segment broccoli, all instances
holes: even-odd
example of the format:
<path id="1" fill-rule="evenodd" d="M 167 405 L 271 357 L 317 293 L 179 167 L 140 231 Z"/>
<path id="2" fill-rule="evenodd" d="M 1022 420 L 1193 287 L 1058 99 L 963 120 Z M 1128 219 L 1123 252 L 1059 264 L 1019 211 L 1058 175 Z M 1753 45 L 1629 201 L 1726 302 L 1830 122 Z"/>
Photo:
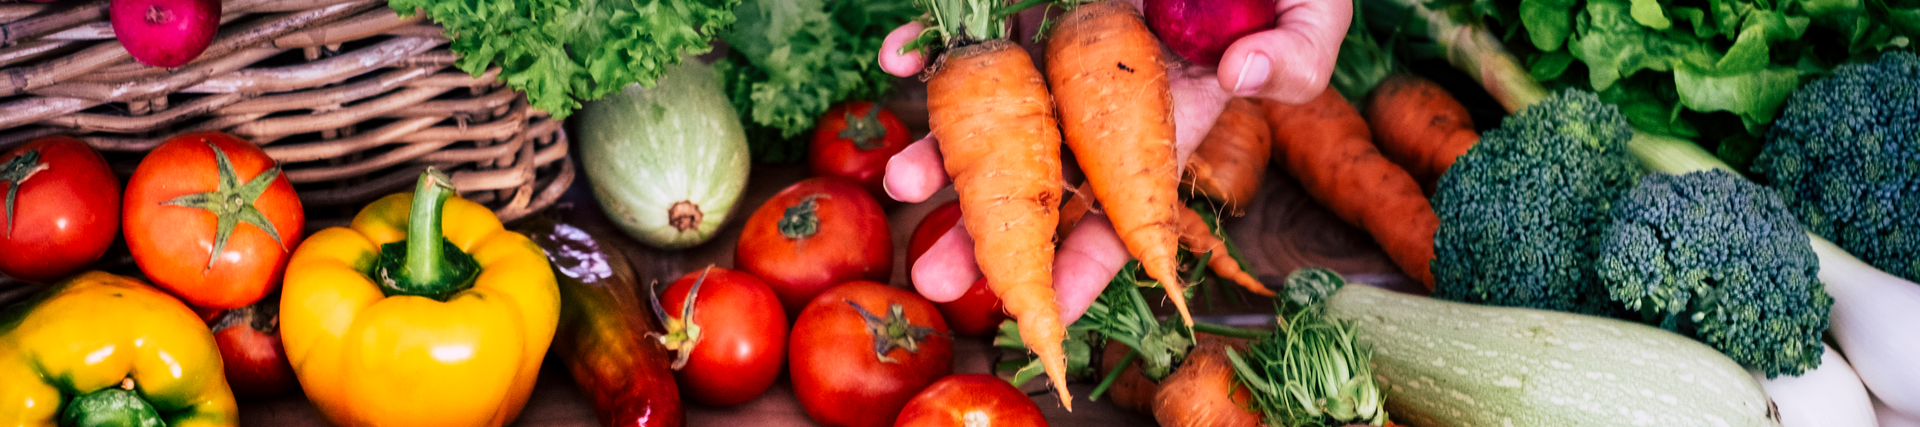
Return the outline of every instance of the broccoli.
<path id="1" fill-rule="evenodd" d="M 1569 90 L 1552 96 L 1505 119 L 1500 127 L 1488 132 L 1442 175 L 1431 203 L 1440 221 L 1435 237 L 1435 258 L 1431 265 L 1436 281 L 1434 297 L 1464 302 L 1607 315 L 1616 311 L 1592 268 L 1610 204 L 1634 184 L 1642 171 L 1626 147 L 1633 130 L 1617 109 L 1590 93 Z"/>
<path id="2" fill-rule="evenodd" d="M 1772 191 L 1725 170 L 1712 169 L 1675 176 L 1662 173 L 1646 176 L 1613 206 L 1610 225 L 1603 235 L 1596 270 L 1612 299 L 1641 314 L 1644 322 L 1693 337 L 1717 349 L 1738 363 L 1773 377 L 1781 374 L 1798 375 L 1819 365 L 1832 300 L 1816 277 L 1820 263 L 1802 226 Z"/>
<path id="3" fill-rule="evenodd" d="M 1834 74 L 1803 86 L 1792 95 L 1783 113 L 1767 134 L 1767 144 L 1752 165 L 1812 232 L 1829 240 L 1875 267 L 1905 279 L 1920 281 L 1920 58 L 1912 53 L 1895 51 L 1885 54 L 1876 62 L 1838 67 Z"/>

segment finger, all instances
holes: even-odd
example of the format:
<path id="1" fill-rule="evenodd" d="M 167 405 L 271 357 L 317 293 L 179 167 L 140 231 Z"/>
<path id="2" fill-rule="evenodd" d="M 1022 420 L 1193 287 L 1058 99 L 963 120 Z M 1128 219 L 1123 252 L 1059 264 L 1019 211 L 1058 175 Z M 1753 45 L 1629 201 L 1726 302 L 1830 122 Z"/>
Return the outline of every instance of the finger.
<path id="1" fill-rule="evenodd" d="M 1170 82 L 1170 89 L 1174 103 L 1174 113 L 1176 134 L 1177 164 L 1185 165 L 1190 155 L 1204 139 L 1232 96 L 1222 89 L 1213 73 L 1203 72 L 1201 73 L 1183 73 L 1173 76 Z"/>
<path id="2" fill-rule="evenodd" d="M 1352 2 L 1345 0 L 1280 0 L 1277 5 L 1279 15 L 1277 27 L 1240 38 L 1228 48 L 1219 67 L 1219 82 L 1226 91 L 1236 96 L 1256 97 L 1294 104 L 1307 102 L 1326 89 L 1338 49 L 1352 17 Z"/>
<path id="3" fill-rule="evenodd" d="M 936 141 L 930 136 L 915 142 L 889 160 L 883 181 L 883 187 L 888 195 L 898 201 L 909 203 L 917 203 L 925 200 L 947 185 L 948 179 Z"/>
<path id="4" fill-rule="evenodd" d="M 960 224 L 956 224 L 938 239 L 913 265 L 910 279 L 919 293 L 930 301 L 941 303 L 954 301 L 961 297 L 981 275 L 977 267 L 972 239 Z"/>
<path id="5" fill-rule="evenodd" d="M 884 40 L 879 54 L 878 63 L 883 70 L 890 74 L 901 77 L 908 77 L 920 73 L 926 65 L 925 55 L 920 51 L 901 52 L 902 48 L 920 35 L 925 28 L 925 24 L 915 21 L 901 26 L 889 33 Z"/>
<path id="6" fill-rule="evenodd" d="M 1115 275 L 1131 258 L 1111 224 L 1104 216 L 1090 214 L 1069 233 L 1056 254 L 1053 276 L 1056 296 L 1063 322 L 1070 324 L 1084 313 Z"/>

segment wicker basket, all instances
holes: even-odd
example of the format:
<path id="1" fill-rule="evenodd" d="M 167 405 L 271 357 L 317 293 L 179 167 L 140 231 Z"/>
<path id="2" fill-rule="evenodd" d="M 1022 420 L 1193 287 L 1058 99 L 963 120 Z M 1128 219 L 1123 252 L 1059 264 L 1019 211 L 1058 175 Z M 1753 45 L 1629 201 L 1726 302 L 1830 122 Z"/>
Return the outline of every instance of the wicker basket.
<path id="1" fill-rule="evenodd" d="M 450 172 L 462 196 L 489 206 L 508 222 L 552 204 L 575 178 L 561 124 L 528 107 L 525 97 L 495 81 L 493 71 L 477 79 L 455 68 L 442 29 L 422 17 L 399 18 L 382 0 L 225 0 L 219 35 L 196 61 L 173 70 L 135 63 L 116 39 L 106 17 L 107 1 L 61 0 L 65 3 L 0 4 L 0 123 L 0 150 L 46 135 L 66 134 L 79 137 L 103 152 L 122 176 L 129 175 L 141 156 L 173 135 L 217 129 L 253 141 L 279 161 L 306 206 L 309 229 L 343 224 L 360 206 L 382 195 L 409 188 L 421 170 L 430 165 Z"/>

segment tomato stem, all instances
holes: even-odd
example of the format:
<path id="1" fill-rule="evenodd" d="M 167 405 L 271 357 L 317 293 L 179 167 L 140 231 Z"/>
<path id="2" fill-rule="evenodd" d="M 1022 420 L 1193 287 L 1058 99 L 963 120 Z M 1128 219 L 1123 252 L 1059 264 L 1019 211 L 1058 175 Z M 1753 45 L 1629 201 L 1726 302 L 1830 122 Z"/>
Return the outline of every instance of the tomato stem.
<path id="1" fill-rule="evenodd" d="M 824 196 L 820 194 L 813 194 L 802 198 L 799 203 L 784 210 L 782 218 L 777 222 L 777 228 L 782 235 L 789 239 L 803 239 L 818 233 L 820 222 L 817 213 L 816 199 Z"/>
<path id="2" fill-rule="evenodd" d="M 24 182 L 39 172 L 49 169 L 49 165 L 39 161 L 40 155 L 39 150 L 28 150 L 0 165 L 0 180 L 9 181 L 5 202 L 6 228 L 6 234 L 10 239 L 13 226 L 13 218 L 17 193 Z"/>
<path id="3" fill-rule="evenodd" d="M 863 117 L 855 115 L 850 108 L 845 114 L 846 127 L 836 134 L 841 138 L 851 140 L 858 150 L 867 151 L 883 147 L 883 144 L 878 141 L 886 136 L 887 131 L 884 125 L 879 121 L 880 105 L 874 104 L 868 109 L 869 113 Z"/>
<path id="4" fill-rule="evenodd" d="M 264 232 L 278 244 L 284 252 L 288 250 L 276 227 L 255 204 L 256 200 L 273 185 L 283 172 L 277 164 L 244 182 L 240 181 L 238 173 L 229 158 L 216 144 L 206 142 L 215 157 L 219 181 L 216 190 L 184 195 L 165 201 L 160 204 L 206 210 L 216 216 L 216 231 L 214 244 L 208 256 L 208 263 L 202 270 L 208 272 L 224 251 L 235 229 L 242 223 L 249 224 Z"/>
<path id="5" fill-rule="evenodd" d="M 898 361 L 886 355 L 893 349 L 898 348 L 904 349 L 910 353 L 917 353 L 920 343 L 931 335 L 941 335 L 934 329 L 927 326 L 912 324 L 904 312 L 904 307 L 896 303 L 889 305 L 886 317 L 882 318 L 851 300 L 845 300 L 862 318 L 874 340 L 873 345 L 875 354 L 878 360 L 885 363 L 898 363 Z"/>
<path id="6" fill-rule="evenodd" d="M 696 306 L 695 301 L 704 281 L 714 267 L 710 265 L 704 269 L 689 289 L 681 307 L 681 314 L 677 319 L 668 317 L 664 314 L 658 295 L 649 292 L 652 305 L 659 317 L 662 325 L 666 330 L 666 334 L 650 333 L 650 336 L 656 337 L 665 348 L 674 352 L 676 356 L 669 366 L 674 370 L 680 370 L 689 362 L 691 353 L 703 336 L 701 329 L 693 320 Z"/>
<path id="7" fill-rule="evenodd" d="M 376 273 L 384 291 L 388 296 L 405 295 L 421 296 L 443 301 L 462 290 L 469 288 L 479 269 L 475 260 L 444 237 L 443 222 L 445 204 L 455 193 L 449 177 L 429 166 L 417 181 L 409 213 L 406 240 L 383 245 Z"/>

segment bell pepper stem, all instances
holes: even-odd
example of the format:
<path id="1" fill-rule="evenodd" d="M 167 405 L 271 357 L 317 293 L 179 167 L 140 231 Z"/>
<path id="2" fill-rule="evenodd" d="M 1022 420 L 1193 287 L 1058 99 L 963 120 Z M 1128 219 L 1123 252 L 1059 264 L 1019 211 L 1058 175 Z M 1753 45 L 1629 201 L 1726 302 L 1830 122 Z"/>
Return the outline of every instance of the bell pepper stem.
<path id="1" fill-rule="evenodd" d="M 444 205 L 453 194 L 454 190 L 447 175 L 430 166 L 417 182 L 409 216 L 406 244 L 406 253 L 403 276 L 412 280 L 414 285 L 422 285 L 432 283 L 443 283 L 452 279 L 451 275 L 457 273 L 447 263 L 442 244 L 443 236 L 442 222 Z"/>
<path id="2" fill-rule="evenodd" d="M 417 181 L 414 197 L 411 202 L 405 240 L 382 245 L 375 276 L 387 296 L 407 295 L 424 297 L 444 301 L 470 286 L 479 269 L 476 261 L 444 237 L 443 220 L 445 205 L 455 192 L 446 174 L 430 167 Z"/>

